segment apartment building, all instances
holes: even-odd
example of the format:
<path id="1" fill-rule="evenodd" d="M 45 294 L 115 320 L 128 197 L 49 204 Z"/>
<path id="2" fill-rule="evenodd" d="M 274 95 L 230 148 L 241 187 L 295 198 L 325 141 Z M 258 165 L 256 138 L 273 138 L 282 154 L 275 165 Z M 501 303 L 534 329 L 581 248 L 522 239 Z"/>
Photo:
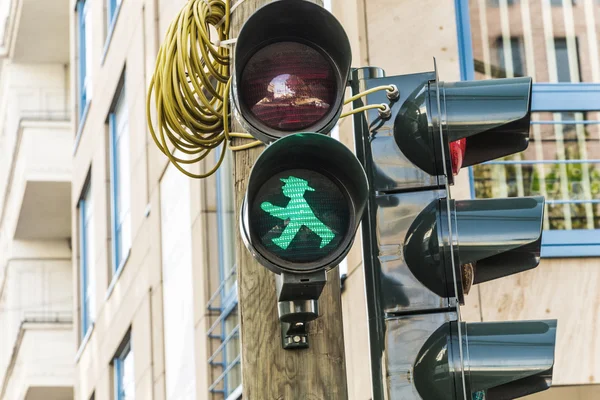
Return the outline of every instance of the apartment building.
<path id="1" fill-rule="evenodd" d="M 186 0 L 72 0 L 65 6 L 70 32 L 70 87 L 72 127 L 67 148 L 73 157 L 70 211 L 72 238 L 72 281 L 74 320 L 75 400 L 186 399 L 239 399 L 242 393 L 240 365 L 234 245 L 236 213 L 233 206 L 230 158 L 216 175 L 204 180 L 190 180 L 170 165 L 151 140 L 146 123 L 145 98 L 160 43 L 170 23 Z M 535 74 L 533 139 L 529 150 L 521 155 L 462 172 L 452 193 L 458 198 L 544 194 L 549 198 L 545 225 L 543 261 L 536 270 L 476 287 L 468 297 L 462 316 L 469 321 L 559 318 L 554 387 L 532 399 L 593 399 L 599 397 L 600 366 L 594 350 L 600 334 L 594 322 L 600 318 L 596 294 L 600 286 L 600 243 L 598 169 L 598 87 L 598 26 L 600 6 L 595 0 L 420 0 L 334 0 L 326 2 L 345 27 L 351 39 L 354 66 L 371 65 L 384 68 L 388 75 L 431 70 L 436 56 L 441 78 L 446 81 Z M 360 248 L 356 245 L 347 260 L 345 288 L 343 295 L 344 331 L 350 399 L 370 399 L 368 332 Z M 340 124 L 340 140 L 352 146 L 351 118 Z M 206 171 L 215 160 L 192 166 L 194 172 Z"/>
<path id="2" fill-rule="evenodd" d="M 72 132 L 70 120 L 69 38 L 67 2 L 60 0 L 51 3 L 37 0 L 5 1 L 0 4 L 0 281 L 0 400 L 73 400 L 74 366 L 71 248 L 71 154 Z"/>

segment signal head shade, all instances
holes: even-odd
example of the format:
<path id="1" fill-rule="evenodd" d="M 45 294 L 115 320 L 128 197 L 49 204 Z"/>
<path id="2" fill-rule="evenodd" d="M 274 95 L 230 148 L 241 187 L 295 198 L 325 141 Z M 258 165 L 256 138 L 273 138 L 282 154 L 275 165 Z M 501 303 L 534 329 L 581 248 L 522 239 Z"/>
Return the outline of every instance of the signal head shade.
<path id="1" fill-rule="evenodd" d="M 462 337 L 458 336 L 457 322 L 445 323 L 430 336 L 421 348 L 414 365 L 414 385 L 423 399 L 457 400 L 463 398 L 461 372 L 464 366 L 466 390 L 467 395 L 483 392 L 485 399 L 496 400 L 510 400 L 545 390 L 551 386 L 557 325 L 556 320 L 482 323 L 462 323 Z M 466 350 L 464 354 L 464 365 L 460 366 L 459 339 Z"/>
<path id="2" fill-rule="evenodd" d="M 523 151 L 527 148 L 529 140 L 532 81 L 530 77 L 481 81 L 451 82 L 424 82 L 417 86 L 403 103 L 396 116 L 394 123 L 394 137 L 397 145 L 405 156 L 416 166 L 430 175 L 444 175 L 448 173 L 451 181 L 452 172 L 455 176 L 460 168 L 473 165 Z M 440 125 L 442 130 L 443 140 L 439 140 Z"/>
<path id="3" fill-rule="evenodd" d="M 241 124 L 254 136 L 263 142 L 268 143 L 293 133 L 306 131 L 328 133 L 335 125 L 341 113 L 345 89 L 350 72 L 351 52 L 349 41 L 343 28 L 334 16 L 319 5 L 303 0 L 280 0 L 268 4 L 256 11 L 244 24 L 236 44 L 231 98 Z"/>
<path id="4" fill-rule="evenodd" d="M 451 254 L 449 247 L 451 237 L 455 247 L 454 254 L 456 265 L 461 266 L 467 264 L 474 265 L 472 284 L 476 284 L 507 276 L 534 268 L 539 264 L 541 245 L 544 205 L 544 197 L 536 197 L 495 199 L 457 200 L 440 200 L 430 203 L 415 219 L 408 231 L 404 245 L 404 255 L 407 266 L 418 280 L 433 292 L 443 297 L 457 296 L 462 303 L 463 299 L 460 276 L 456 276 L 459 292 L 454 295 Z M 448 219 L 447 208 L 441 204 L 446 201 L 450 202 L 450 219 L 455 222 L 450 233 L 447 223 Z"/>

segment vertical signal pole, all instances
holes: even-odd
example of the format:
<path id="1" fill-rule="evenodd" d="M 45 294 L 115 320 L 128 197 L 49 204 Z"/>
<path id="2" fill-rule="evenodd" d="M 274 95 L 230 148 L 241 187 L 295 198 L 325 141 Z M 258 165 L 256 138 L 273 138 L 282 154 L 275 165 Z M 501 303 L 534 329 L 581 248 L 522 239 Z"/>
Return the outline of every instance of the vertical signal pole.
<path id="1" fill-rule="evenodd" d="M 239 235 L 239 218 L 237 218 L 237 229 L 236 252 L 241 341 L 243 396 L 249 399 L 343 399 L 347 399 L 347 393 L 340 284 L 338 267 L 328 272 L 327 283 L 320 297 L 320 317 L 309 324 L 310 347 L 300 350 L 286 350 L 281 347 L 281 327 L 278 315 L 274 274 L 259 264 L 246 249 Z M 235 152 L 234 174 L 236 211 L 238 215 L 246 191 L 250 171 L 264 147 Z M 236 8 L 232 15 L 230 37 L 236 39 L 244 23 L 257 9 L 272 1 L 268 0 L 255 0 L 246 2 Z M 232 118 L 232 132 L 245 132 L 236 119 Z M 316 0 L 312 2 L 322 5 L 322 1 Z"/>

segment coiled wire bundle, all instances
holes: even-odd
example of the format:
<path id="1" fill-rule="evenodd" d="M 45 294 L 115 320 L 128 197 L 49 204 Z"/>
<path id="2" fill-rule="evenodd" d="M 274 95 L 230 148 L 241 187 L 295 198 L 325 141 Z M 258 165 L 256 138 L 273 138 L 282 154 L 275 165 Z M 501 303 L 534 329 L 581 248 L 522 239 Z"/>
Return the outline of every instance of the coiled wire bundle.
<path id="1" fill-rule="evenodd" d="M 230 54 L 229 48 L 211 43 L 211 33 L 216 36 L 217 44 L 229 39 L 230 11 L 230 0 L 189 0 L 169 27 L 164 41 L 159 50 L 154 73 L 150 83 L 146 106 L 148 126 L 154 141 L 158 147 L 181 172 L 193 178 L 204 178 L 213 174 L 222 163 L 229 140 L 233 137 L 252 139 L 252 135 L 241 133 L 230 133 L 229 128 L 229 107 L 228 102 L 230 83 Z M 219 159 L 210 171 L 200 174 L 191 173 L 183 167 L 204 160 L 209 152 L 223 144 Z M 256 141 L 245 145 L 230 148 L 234 151 L 261 145 Z M 153 93 L 156 112 L 156 125 L 153 124 L 151 113 L 152 97 Z"/>

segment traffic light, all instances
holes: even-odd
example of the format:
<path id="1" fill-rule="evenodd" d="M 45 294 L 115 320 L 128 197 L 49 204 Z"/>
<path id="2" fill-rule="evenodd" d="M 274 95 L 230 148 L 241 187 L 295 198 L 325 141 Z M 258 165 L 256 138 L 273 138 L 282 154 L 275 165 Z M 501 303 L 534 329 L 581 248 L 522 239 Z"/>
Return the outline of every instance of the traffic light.
<path id="1" fill-rule="evenodd" d="M 321 6 L 304 0 L 281 0 L 269 4 L 256 11 L 243 25 L 236 43 L 231 98 L 240 123 L 256 138 L 267 143 L 296 132 L 316 132 L 328 134 L 335 125 L 340 116 L 350 71 L 351 51 L 348 37 L 338 20 Z"/>
<path id="2" fill-rule="evenodd" d="M 556 335 L 556 321 L 536 321 L 471 323 L 459 322 L 455 312 L 415 315 L 395 316 L 385 319 L 385 340 L 386 354 L 389 358 L 385 365 L 389 376 L 386 390 L 390 399 L 481 400 L 510 400 L 548 389 L 551 384 L 554 359 L 554 347 Z"/>
<path id="3" fill-rule="evenodd" d="M 544 197 L 493 199 L 452 200 L 450 187 L 461 168 L 523 151 L 528 146 L 531 103 L 531 78 L 448 83 L 439 81 L 436 71 L 387 78 L 379 68 L 370 67 L 353 71 L 351 82 L 353 94 L 370 93 L 354 102 L 354 108 L 386 103 L 392 111 L 388 119 L 371 110 L 355 115 L 354 122 L 357 153 L 366 171 L 371 191 L 363 226 L 363 246 L 371 347 L 374 398 L 439 399 L 511 399 L 548 388 L 551 382 L 556 321 L 541 321 L 498 323 L 466 323 L 460 321 L 460 306 L 473 285 L 535 268 L 540 260 Z M 376 87 L 395 85 L 401 95 L 394 102 Z"/>
<path id="4" fill-rule="evenodd" d="M 242 126 L 256 138 L 269 145 L 256 161 L 250 173 L 240 218 L 241 237 L 251 254 L 264 266 L 276 274 L 278 308 L 282 329 L 282 346 L 287 349 L 308 347 L 307 323 L 319 316 L 318 300 L 326 282 L 327 271 L 336 266 L 349 252 L 366 205 L 369 192 L 366 175 L 362 166 L 354 154 L 342 144 L 328 136 L 340 117 L 350 70 L 351 55 L 349 41 L 340 23 L 327 11 L 314 3 L 298 0 L 281 0 L 266 5 L 255 12 L 244 24 L 237 39 L 232 77 L 231 96 L 235 115 Z"/>

